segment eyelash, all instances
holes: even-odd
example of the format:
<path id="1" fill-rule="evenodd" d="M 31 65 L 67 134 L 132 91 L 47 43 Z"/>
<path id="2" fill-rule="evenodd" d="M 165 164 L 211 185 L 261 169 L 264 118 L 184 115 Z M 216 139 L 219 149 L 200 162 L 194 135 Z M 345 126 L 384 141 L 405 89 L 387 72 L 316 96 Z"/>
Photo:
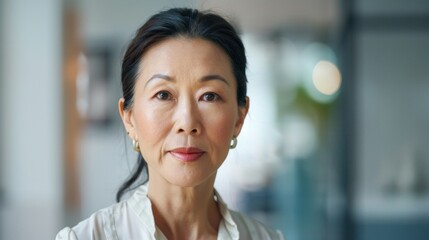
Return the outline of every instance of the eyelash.
<path id="1" fill-rule="evenodd" d="M 213 92 L 206 92 L 201 96 L 199 100 L 202 100 L 208 102 L 215 102 L 221 100 L 221 97 L 217 94 Z M 172 96 L 170 92 L 164 90 L 156 93 L 154 97 L 158 99 L 159 100 L 163 101 L 167 101 L 172 100 Z M 208 96 L 213 96 L 214 99 L 210 100 L 205 100 L 204 98 Z M 167 94 L 167 96 L 160 96 L 164 94 Z M 168 98 L 165 98 L 166 97 Z"/>

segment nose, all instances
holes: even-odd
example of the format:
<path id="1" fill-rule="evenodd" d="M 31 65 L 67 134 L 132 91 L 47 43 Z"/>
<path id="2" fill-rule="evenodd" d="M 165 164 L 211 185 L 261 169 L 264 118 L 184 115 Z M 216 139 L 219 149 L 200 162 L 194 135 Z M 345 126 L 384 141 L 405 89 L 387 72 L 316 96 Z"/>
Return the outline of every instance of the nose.
<path id="1" fill-rule="evenodd" d="M 201 117 L 200 112 L 197 103 L 190 98 L 188 99 L 181 99 L 177 105 L 176 116 L 175 115 L 176 121 L 175 127 L 177 133 L 182 133 L 192 135 L 197 135 L 201 133 L 201 121 L 200 123 Z"/>

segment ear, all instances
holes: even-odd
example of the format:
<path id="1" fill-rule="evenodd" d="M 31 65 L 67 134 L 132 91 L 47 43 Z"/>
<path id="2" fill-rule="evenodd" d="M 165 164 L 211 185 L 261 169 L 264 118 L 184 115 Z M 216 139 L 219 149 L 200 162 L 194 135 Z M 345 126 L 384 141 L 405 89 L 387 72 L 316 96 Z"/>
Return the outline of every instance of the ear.
<path id="1" fill-rule="evenodd" d="M 238 118 L 234 128 L 234 136 L 237 137 L 240 133 L 249 109 L 250 100 L 246 95 L 245 101 L 245 105 L 243 106 L 239 106 L 238 109 Z"/>
<path id="2" fill-rule="evenodd" d="M 124 98 L 120 98 L 118 103 L 118 107 L 121 118 L 126 131 L 130 138 L 134 138 L 132 137 L 135 136 L 135 131 L 134 124 L 132 116 L 132 110 L 126 109 L 124 109 Z"/>

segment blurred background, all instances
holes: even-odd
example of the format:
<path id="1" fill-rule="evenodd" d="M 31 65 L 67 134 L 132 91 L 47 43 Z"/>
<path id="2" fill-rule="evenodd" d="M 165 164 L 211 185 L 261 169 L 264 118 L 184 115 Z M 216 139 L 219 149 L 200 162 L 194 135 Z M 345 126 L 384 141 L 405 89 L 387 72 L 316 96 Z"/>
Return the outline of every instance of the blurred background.
<path id="1" fill-rule="evenodd" d="M 247 50 L 249 89 L 251 108 L 236 149 L 232 150 L 218 174 L 216 187 L 231 208 L 239 210 L 283 231 L 288 240 L 316 240 L 429 239 L 429 2 L 425 0 L 233 0 L 172 0 L 148 1 L 126 0 L 0 0 L 0 239 L 53 239 L 61 227 L 75 225 L 95 211 L 113 204 L 117 189 L 133 168 L 136 157 L 122 127 L 117 110 L 117 102 L 120 97 L 120 63 L 127 44 L 138 27 L 152 14 L 171 7 L 189 7 L 214 10 L 227 18 L 239 28 Z"/>

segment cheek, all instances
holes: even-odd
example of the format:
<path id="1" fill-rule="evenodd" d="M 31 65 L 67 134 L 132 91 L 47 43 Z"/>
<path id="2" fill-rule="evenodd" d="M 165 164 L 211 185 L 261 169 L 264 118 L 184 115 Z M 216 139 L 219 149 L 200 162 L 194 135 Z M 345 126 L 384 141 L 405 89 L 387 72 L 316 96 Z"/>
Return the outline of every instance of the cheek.
<path id="1" fill-rule="evenodd" d="M 217 146 L 228 147 L 225 149 L 228 149 L 232 138 L 236 119 L 237 119 L 237 116 L 233 114 L 235 110 L 228 108 L 226 109 L 218 109 L 217 111 L 205 114 L 205 116 L 208 116 L 206 120 L 205 119 L 206 125 L 207 133 L 213 142 L 215 142 Z"/>
<path id="2" fill-rule="evenodd" d="M 134 117 L 138 138 L 142 145 L 148 147 L 152 147 L 160 143 L 165 136 L 166 132 L 169 127 L 169 122 L 166 120 L 169 119 L 167 111 L 162 111 L 149 105 L 145 104 L 145 105 L 136 106 Z"/>

